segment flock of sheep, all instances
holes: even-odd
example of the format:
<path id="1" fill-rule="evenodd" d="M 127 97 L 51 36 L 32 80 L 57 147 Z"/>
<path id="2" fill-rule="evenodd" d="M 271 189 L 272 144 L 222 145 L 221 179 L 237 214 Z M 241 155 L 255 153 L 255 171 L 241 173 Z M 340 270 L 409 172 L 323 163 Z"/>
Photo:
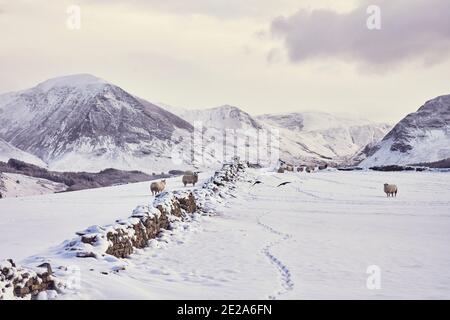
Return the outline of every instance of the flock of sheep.
<path id="1" fill-rule="evenodd" d="M 192 184 L 192 186 L 196 186 L 195 185 L 198 181 L 198 172 L 186 171 L 184 175 L 182 177 L 182 181 L 185 187 L 189 184 Z M 164 191 L 164 190 L 166 186 L 166 181 L 165 179 L 157 182 L 152 182 L 150 188 L 152 195 L 156 195 Z"/>
<path id="2" fill-rule="evenodd" d="M 182 182 L 185 187 L 189 184 L 195 185 L 198 181 L 198 173 L 191 171 L 186 171 L 182 178 Z M 152 195 L 156 195 L 164 191 L 166 184 L 166 179 L 156 182 L 152 182 L 150 187 Z M 388 197 L 392 197 L 397 196 L 398 189 L 397 185 L 385 183 L 384 186 L 384 191 Z M 327 168 L 327 164 L 318 167 L 312 166 L 301 166 L 297 167 L 297 172 L 302 172 L 304 171 L 309 173 L 317 170 L 323 170 Z M 282 164 L 277 171 L 279 173 L 283 173 L 286 171 L 290 172 L 294 172 L 294 166 L 289 164 Z"/>
<path id="3" fill-rule="evenodd" d="M 327 164 L 317 166 L 307 165 L 303 165 L 296 167 L 295 166 L 290 164 L 282 163 L 279 167 L 277 172 L 280 173 L 297 171 L 298 172 L 305 172 L 310 173 L 319 170 L 324 170 L 328 168 Z"/>
<path id="4" fill-rule="evenodd" d="M 305 172 L 310 173 L 319 170 L 324 170 L 328 168 L 328 165 L 310 166 L 305 166 L 307 165 L 302 166 L 294 167 L 294 165 L 289 164 L 282 162 L 281 162 L 279 167 L 277 171 L 279 173 L 290 172 L 294 172 L 296 167 L 296 172 Z M 398 188 L 396 185 L 392 184 L 385 183 L 384 186 L 384 192 L 386 193 L 387 197 L 395 197 L 397 196 Z"/>

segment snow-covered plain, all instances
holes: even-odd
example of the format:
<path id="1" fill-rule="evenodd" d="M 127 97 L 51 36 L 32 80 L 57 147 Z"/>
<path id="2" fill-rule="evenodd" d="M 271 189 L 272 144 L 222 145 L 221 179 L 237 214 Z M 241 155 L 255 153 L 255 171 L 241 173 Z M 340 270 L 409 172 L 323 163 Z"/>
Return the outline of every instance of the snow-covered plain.
<path id="1" fill-rule="evenodd" d="M 132 184 L 64 193 L 14 198 L 0 199 L 0 260 L 8 258 L 19 260 L 58 244 L 64 240 L 72 238 L 77 231 L 83 230 L 92 225 L 103 225 L 112 223 L 117 219 L 129 217 L 136 206 L 142 204 L 148 204 L 153 198 L 150 191 L 150 181 Z M 181 177 L 167 179 L 167 189 L 182 188 Z M 200 174 L 199 184 L 212 174 L 210 172 Z"/>
<path id="2" fill-rule="evenodd" d="M 0 258 L 13 258 L 25 264 L 51 260 L 53 266 L 74 264 L 80 271 L 80 286 L 59 295 L 60 299 L 80 298 L 85 299 L 262 299 L 266 298 L 285 299 L 346 299 L 351 298 L 366 299 L 450 298 L 450 189 L 448 173 L 426 172 L 345 172 L 325 171 L 309 174 L 288 173 L 280 174 L 249 169 L 248 181 L 240 181 L 234 196 L 217 208 L 219 214 L 212 216 L 194 215 L 191 222 L 176 222 L 171 231 L 164 232 L 158 240 L 152 240 L 150 247 L 138 251 L 129 259 L 112 258 L 107 262 L 90 258 L 70 260 L 60 253 L 60 241 L 71 238 L 74 232 L 93 224 L 111 223 L 117 218 L 127 217 L 135 206 L 149 203 L 148 187 L 145 183 L 47 196 L 0 200 Z M 377 265 L 381 271 L 381 289 L 369 290 L 366 285 L 367 267 Z M 382 190 L 385 182 L 398 184 L 399 190 L 398 198 L 386 198 Z M 169 189 L 181 187 L 179 180 L 169 181 Z M 291 182 L 283 186 L 277 187 L 281 182 Z M 57 274 L 63 276 L 63 272 L 58 269 Z M 254 180 L 262 181 L 252 186 Z"/>

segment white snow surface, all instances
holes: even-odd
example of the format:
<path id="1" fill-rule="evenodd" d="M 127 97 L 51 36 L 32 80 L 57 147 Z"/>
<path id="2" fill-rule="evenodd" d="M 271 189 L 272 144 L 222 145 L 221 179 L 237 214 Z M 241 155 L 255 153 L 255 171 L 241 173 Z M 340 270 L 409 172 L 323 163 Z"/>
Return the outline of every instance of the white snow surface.
<path id="1" fill-rule="evenodd" d="M 0 191 L 4 197 L 20 197 L 46 194 L 64 191 L 68 187 L 64 184 L 55 182 L 45 179 L 32 177 L 20 174 L 2 173 L 0 177 L 2 181 L 2 187 L 0 187 Z"/>
<path id="2" fill-rule="evenodd" d="M 249 114 L 237 107 L 228 105 L 205 109 L 195 109 L 191 110 L 175 107 L 160 103 L 159 106 L 181 117 L 192 124 L 196 122 L 200 123 L 208 129 L 222 129 L 220 130 L 230 129 L 234 130 L 238 129 L 259 128 L 260 124 Z"/>
<path id="3" fill-rule="evenodd" d="M 69 87 L 81 89 L 86 89 L 86 87 L 90 87 L 95 86 L 100 87 L 108 83 L 104 80 L 90 74 L 75 74 L 73 75 L 64 76 L 50 79 L 38 84 L 37 88 L 43 91 L 48 91 L 55 88 L 64 88 Z"/>
<path id="4" fill-rule="evenodd" d="M 14 258 L 26 265 L 50 260 L 58 276 L 64 278 L 68 273 L 56 266 L 74 266 L 80 270 L 80 286 L 66 291 L 56 297 L 62 299 L 256 299 L 350 299 L 450 299 L 450 257 L 447 252 L 450 241 L 450 193 L 448 173 L 430 172 L 354 172 L 322 171 L 310 174 L 296 173 L 278 174 L 261 170 L 249 170 L 248 181 L 239 182 L 233 196 L 216 205 L 217 215 L 207 216 L 195 214 L 190 221 L 174 221 L 172 230 L 164 232 L 158 239 L 151 240 L 149 248 L 137 251 L 129 260 L 110 257 L 108 261 L 91 258 L 79 259 L 69 258 L 61 252 L 58 243 L 90 225 L 110 223 L 116 218 L 127 217 L 136 205 L 149 203 L 148 183 L 29 198 L 0 200 L 0 258 Z M 368 266 L 377 265 L 381 271 L 381 290 L 369 290 L 366 286 Z M 398 184 L 399 192 L 397 198 L 386 198 L 382 188 L 385 182 Z M 180 181 L 168 180 L 169 189 L 180 188 Z M 291 182 L 283 186 L 277 187 L 281 182 Z M 252 185 L 257 179 L 263 183 Z"/>
<path id="5" fill-rule="evenodd" d="M 93 225 L 104 225 L 112 223 L 117 219 L 128 218 L 137 205 L 144 204 L 146 205 L 155 198 L 151 196 L 150 187 L 151 182 L 140 182 L 131 184 L 71 192 L 19 198 L 10 198 L 0 199 L 0 242 L 4 242 L 0 247 L 0 261 L 7 258 L 22 259 L 46 248 L 57 245 L 64 240 L 72 238 L 77 232 Z M 181 177 L 167 179 L 167 190 L 182 187 Z M 199 183 L 203 183 L 212 173 L 201 173 L 199 177 Z"/>

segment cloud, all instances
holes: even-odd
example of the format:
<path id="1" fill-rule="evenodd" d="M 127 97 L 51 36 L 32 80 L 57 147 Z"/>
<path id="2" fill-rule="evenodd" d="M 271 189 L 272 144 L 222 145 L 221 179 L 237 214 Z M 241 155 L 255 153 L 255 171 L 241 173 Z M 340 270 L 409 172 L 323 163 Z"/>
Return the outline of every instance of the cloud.
<path id="1" fill-rule="evenodd" d="M 363 66 L 380 70 L 401 64 L 407 61 L 418 60 L 427 65 L 435 64 L 450 58 L 450 20 L 448 15 L 450 7 L 448 0 L 387 0 L 369 1 L 365 0 L 355 9 L 346 13 L 340 13 L 330 10 L 301 10 L 290 16 L 279 17 L 272 21 L 271 30 L 272 35 L 282 39 L 288 53 L 290 61 L 297 63 L 301 63 L 307 60 L 325 58 L 335 58 L 346 61 L 355 62 Z M 366 23 L 369 16 L 366 9 L 373 3 L 381 8 L 381 30 L 369 30 Z"/>
<path id="2" fill-rule="evenodd" d="M 89 3 L 111 5 L 111 3 L 125 4 L 131 6 L 139 8 L 140 7 L 148 8 L 154 10 L 175 14 L 194 14 L 211 16 L 226 19 L 232 19 L 246 17 L 251 17 L 272 16 L 274 11 L 284 7 L 289 6 L 297 0 L 280 0 L 276 1 L 270 0 L 248 0 L 244 1 L 240 0 L 83 0 Z"/>

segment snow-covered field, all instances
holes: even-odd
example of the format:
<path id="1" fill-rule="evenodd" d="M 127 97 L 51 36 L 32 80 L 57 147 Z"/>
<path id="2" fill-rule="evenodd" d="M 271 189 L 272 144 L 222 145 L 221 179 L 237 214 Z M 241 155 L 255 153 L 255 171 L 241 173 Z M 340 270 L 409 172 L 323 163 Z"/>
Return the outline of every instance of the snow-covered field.
<path id="1" fill-rule="evenodd" d="M 142 204 L 148 204 L 153 198 L 150 191 L 150 181 L 132 184 L 64 193 L 15 198 L 0 199 L 0 260 L 7 258 L 19 260 L 42 251 L 52 246 L 58 245 L 64 240 L 73 238 L 76 232 L 84 229 L 92 225 L 103 225 L 112 223 L 117 219 L 129 217 L 136 206 Z M 167 189 L 182 188 L 181 176 L 176 178 L 167 179 Z M 199 183 L 203 182 L 211 173 L 201 173 Z"/>
<path id="2" fill-rule="evenodd" d="M 118 299 L 259 299 L 270 298 L 283 299 L 350 298 L 363 299 L 450 298 L 450 177 L 448 173 L 422 172 L 320 172 L 309 174 L 280 174 L 249 169 L 249 178 L 262 182 L 254 185 L 245 181 L 239 182 L 234 198 L 229 198 L 225 205 L 218 207 L 218 215 L 212 217 L 195 215 L 192 222 L 176 222 L 173 230 L 165 232 L 158 240 L 152 240 L 150 247 L 138 251 L 129 259 L 112 258 L 107 262 L 90 258 L 69 260 L 59 253 L 59 243 L 72 237 L 75 232 L 91 225 L 112 223 L 117 218 L 127 218 L 135 206 L 149 203 L 148 183 L 144 183 L 46 196 L 0 200 L 0 258 L 13 258 L 25 264 L 51 259 L 53 266 L 73 264 L 79 271 L 80 285 L 57 297 L 63 299 L 79 298 Z M 367 268 L 374 265 L 379 267 L 381 289 L 367 289 Z M 383 192 L 384 182 L 398 184 L 399 197 L 387 199 Z M 169 182 L 169 189 L 181 188 L 179 179 Z M 277 187 L 280 183 L 288 181 L 292 183 Z"/>
<path id="3" fill-rule="evenodd" d="M 1 173 L 0 178 L 2 181 L 3 188 L 0 188 L 0 192 L 2 193 L 3 197 L 19 197 L 36 195 L 40 195 L 64 191 L 67 189 L 67 186 L 61 183 L 57 183 L 46 179 L 36 178 L 20 174 L 6 173 Z"/>

